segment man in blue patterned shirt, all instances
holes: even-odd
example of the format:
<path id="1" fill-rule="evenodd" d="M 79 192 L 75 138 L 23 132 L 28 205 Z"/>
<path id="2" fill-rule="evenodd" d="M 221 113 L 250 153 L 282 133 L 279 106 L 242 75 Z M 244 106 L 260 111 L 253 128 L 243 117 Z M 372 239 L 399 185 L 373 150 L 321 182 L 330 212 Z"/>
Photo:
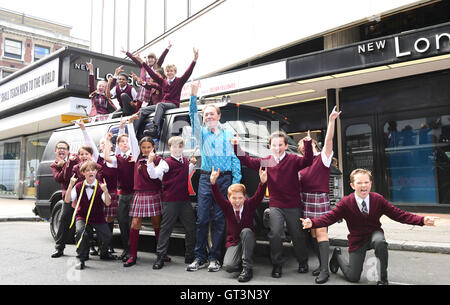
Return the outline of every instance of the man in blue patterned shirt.
<path id="1" fill-rule="evenodd" d="M 227 197 L 227 190 L 230 185 L 235 183 L 239 183 L 241 179 L 241 169 L 240 162 L 234 153 L 231 143 L 232 133 L 222 128 L 220 124 L 220 108 L 213 105 L 209 105 L 203 109 L 203 120 L 204 126 L 201 125 L 197 108 L 197 98 L 198 84 L 191 84 L 190 114 L 191 124 L 193 134 L 197 142 L 201 149 L 201 173 L 199 181 L 196 232 L 195 260 L 187 267 L 187 271 L 197 271 L 198 269 L 206 267 L 207 260 L 209 260 L 208 271 L 214 272 L 220 270 L 219 260 L 222 254 L 222 246 L 225 233 L 225 218 L 223 212 L 214 200 L 211 192 L 210 183 L 210 175 L 212 169 L 220 169 L 221 176 L 218 178 L 217 183 L 223 195 Z M 214 209 L 211 229 L 212 247 L 207 255 L 207 245 L 211 205 Z"/>

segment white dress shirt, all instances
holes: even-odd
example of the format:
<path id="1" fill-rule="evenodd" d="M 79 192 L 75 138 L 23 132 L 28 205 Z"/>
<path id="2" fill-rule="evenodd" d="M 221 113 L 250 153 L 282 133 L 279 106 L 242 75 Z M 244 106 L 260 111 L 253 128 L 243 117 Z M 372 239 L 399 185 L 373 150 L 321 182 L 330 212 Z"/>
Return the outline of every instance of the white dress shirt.
<path id="1" fill-rule="evenodd" d="M 369 199 L 370 196 L 369 195 L 365 198 L 363 199 L 359 197 L 356 193 L 355 191 L 355 198 L 358 206 L 361 212 L 362 212 L 362 202 L 363 200 L 366 204 L 368 214 L 370 210 L 369 208 L 370 204 L 369 203 L 370 200 Z"/>

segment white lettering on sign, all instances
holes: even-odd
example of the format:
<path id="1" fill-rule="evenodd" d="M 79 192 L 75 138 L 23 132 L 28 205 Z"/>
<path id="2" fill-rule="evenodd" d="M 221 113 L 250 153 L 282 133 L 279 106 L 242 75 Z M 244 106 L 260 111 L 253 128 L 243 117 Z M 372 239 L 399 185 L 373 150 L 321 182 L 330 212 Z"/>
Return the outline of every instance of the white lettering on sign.
<path id="1" fill-rule="evenodd" d="M 384 49 L 386 44 L 386 40 L 380 40 L 382 41 L 371 42 L 366 44 L 358 45 L 358 52 L 359 54 L 369 52 L 371 52 L 375 50 L 380 50 Z"/>
<path id="2" fill-rule="evenodd" d="M 55 59 L 41 66 L 40 66 L 29 72 L 19 76 L 5 83 L 0 86 L 0 111 L 16 106 L 27 101 L 43 94 L 49 93 L 58 87 L 58 81 L 59 59 Z"/>

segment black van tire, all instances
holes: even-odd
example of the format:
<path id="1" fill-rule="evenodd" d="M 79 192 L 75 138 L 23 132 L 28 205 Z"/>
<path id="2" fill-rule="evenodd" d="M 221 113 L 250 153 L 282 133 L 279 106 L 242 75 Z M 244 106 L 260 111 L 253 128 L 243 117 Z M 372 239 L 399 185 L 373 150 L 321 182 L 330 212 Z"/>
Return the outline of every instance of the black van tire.
<path id="1" fill-rule="evenodd" d="M 64 204 L 63 200 L 59 200 L 53 207 L 51 212 L 50 225 L 50 231 L 53 238 L 56 242 L 56 235 L 59 229 L 61 213 L 63 204 Z M 75 227 L 74 226 L 71 230 L 70 228 L 70 233 L 66 241 L 66 244 L 74 244 L 75 240 Z"/>

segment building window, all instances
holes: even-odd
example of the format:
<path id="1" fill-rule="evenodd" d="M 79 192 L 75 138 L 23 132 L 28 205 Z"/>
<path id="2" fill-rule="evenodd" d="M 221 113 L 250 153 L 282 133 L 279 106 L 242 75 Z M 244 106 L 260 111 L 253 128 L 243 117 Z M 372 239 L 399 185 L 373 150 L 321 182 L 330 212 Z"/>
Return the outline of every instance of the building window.
<path id="1" fill-rule="evenodd" d="M 4 48 L 4 56 L 16 59 L 22 59 L 22 42 L 20 41 L 13 40 L 9 39 L 5 39 Z"/>
<path id="2" fill-rule="evenodd" d="M 37 61 L 42 58 L 50 54 L 50 49 L 51 48 L 42 46 L 36 45 L 34 47 L 34 61 Z"/>

